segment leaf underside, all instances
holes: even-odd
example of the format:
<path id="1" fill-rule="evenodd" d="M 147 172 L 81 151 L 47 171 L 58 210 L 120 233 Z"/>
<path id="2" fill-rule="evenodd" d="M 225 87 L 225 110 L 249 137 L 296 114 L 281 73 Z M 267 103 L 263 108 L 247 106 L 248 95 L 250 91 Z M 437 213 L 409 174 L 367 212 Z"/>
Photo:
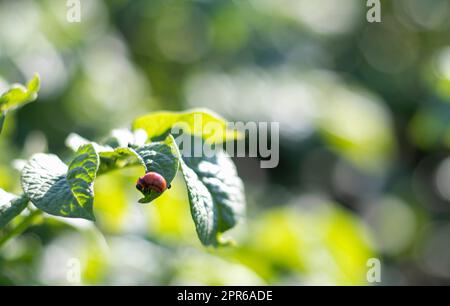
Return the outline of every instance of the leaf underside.
<path id="1" fill-rule="evenodd" d="M 205 245 L 216 245 L 221 243 L 217 240 L 220 234 L 234 227 L 245 214 L 245 200 L 242 181 L 237 174 L 236 169 L 229 156 L 224 151 L 218 151 L 216 155 L 208 158 L 193 157 L 183 157 L 181 162 L 181 167 L 187 187 L 192 217 L 196 226 L 197 233 L 201 241 Z"/>

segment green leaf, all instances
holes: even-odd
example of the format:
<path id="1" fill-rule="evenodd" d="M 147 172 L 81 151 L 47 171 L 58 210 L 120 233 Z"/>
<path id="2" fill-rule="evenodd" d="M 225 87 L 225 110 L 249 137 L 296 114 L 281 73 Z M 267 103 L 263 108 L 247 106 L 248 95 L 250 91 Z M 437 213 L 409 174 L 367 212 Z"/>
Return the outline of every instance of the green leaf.
<path id="1" fill-rule="evenodd" d="M 139 155 L 134 149 L 130 148 L 116 148 L 109 151 L 99 151 L 100 160 L 99 175 L 104 174 L 111 171 L 128 167 L 133 166 L 143 166 L 145 169 L 145 163 Z"/>
<path id="2" fill-rule="evenodd" d="M 135 150 L 130 147 L 114 147 L 107 145 L 102 145 L 88 140 L 74 133 L 71 133 L 66 140 L 66 145 L 74 151 L 78 150 L 79 147 L 88 144 L 92 144 L 94 148 L 100 157 L 100 163 L 99 167 L 98 174 L 99 175 L 118 169 L 124 168 L 130 166 L 136 166 L 140 165 L 145 168 L 145 163 Z"/>
<path id="3" fill-rule="evenodd" d="M 162 175 L 165 179 L 169 187 L 175 177 L 179 167 L 179 155 L 177 146 L 173 138 L 170 134 L 163 142 L 155 142 L 139 147 L 135 148 L 136 152 L 145 164 L 146 172 L 154 171 Z M 139 200 L 140 203 L 149 203 L 161 195 L 162 194 L 155 191 L 152 191 L 147 194 L 143 193 L 145 197 Z"/>
<path id="4" fill-rule="evenodd" d="M 184 112 L 169 112 L 171 111 L 156 112 L 137 118 L 132 125 L 132 130 L 137 130 L 141 129 L 145 130 L 148 136 L 149 140 L 157 140 L 164 139 L 174 127 L 183 128 L 183 131 L 197 137 L 201 137 L 211 143 L 222 143 L 229 140 L 233 140 L 241 137 L 240 133 L 234 130 L 228 129 L 226 121 L 218 115 L 206 110 L 200 109 L 195 109 Z"/>
<path id="5" fill-rule="evenodd" d="M 26 87 L 20 84 L 15 84 L 11 86 L 11 89 L 4 93 L 0 97 L 0 111 L 4 112 L 5 111 L 9 111 L 14 109 L 25 104 L 33 101 L 37 98 L 37 94 L 39 90 L 40 86 L 40 79 L 38 75 L 35 75 L 29 82 Z"/>
<path id="6" fill-rule="evenodd" d="M 1 133 L 3 125 L 7 112 L 15 109 L 35 100 L 37 98 L 37 94 L 40 88 L 40 77 L 36 74 L 28 83 L 26 87 L 20 84 L 13 84 L 9 90 L 4 93 L 0 96 L 0 133 Z"/>
<path id="7" fill-rule="evenodd" d="M 22 172 L 22 185 L 25 192 L 35 206 L 47 213 L 57 216 L 95 220 L 93 212 L 93 184 L 99 165 L 99 156 L 91 143 L 80 147 L 77 152 L 75 157 L 71 162 L 68 168 L 57 156 L 50 154 L 38 154 L 34 155 L 24 168 Z"/>
<path id="8" fill-rule="evenodd" d="M 0 229 L 4 227 L 13 219 L 21 213 L 27 206 L 29 200 L 25 195 L 17 196 L 0 189 Z"/>
<path id="9" fill-rule="evenodd" d="M 220 234 L 234 227 L 245 214 L 245 198 L 243 190 L 243 184 L 237 173 L 235 166 L 229 156 L 224 151 L 218 150 L 215 156 L 209 158 L 203 157 L 183 157 L 180 162 L 187 188 L 191 212 L 199 238 L 204 245 L 216 245 L 220 244 L 219 238 Z"/>
<path id="10" fill-rule="evenodd" d="M 100 165 L 98 175 L 103 174 L 113 170 L 133 166 L 142 166 L 146 173 L 152 171 L 157 172 L 164 177 L 168 185 L 172 182 L 178 170 L 179 162 L 178 150 L 175 141 L 170 134 L 163 142 L 155 142 L 143 145 L 137 145 L 147 138 L 134 134 L 127 134 L 124 130 L 119 133 L 113 133 L 117 136 L 110 137 L 106 140 L 109 145 L 102 145 L 91 142 L 75 134 L 71 134 L 66 141 L 66 144 L 74 150 L 81 145 L 91 143 L 97 151 L 100 157 Z M 163 194 L 152 191 L 149 193 L 143 193 L 144 197 L 138 201 L 141 203 L 149 203 L 158 197 Z M 128 145 L 127 147 L 119 147 L 121 146 Z"/>

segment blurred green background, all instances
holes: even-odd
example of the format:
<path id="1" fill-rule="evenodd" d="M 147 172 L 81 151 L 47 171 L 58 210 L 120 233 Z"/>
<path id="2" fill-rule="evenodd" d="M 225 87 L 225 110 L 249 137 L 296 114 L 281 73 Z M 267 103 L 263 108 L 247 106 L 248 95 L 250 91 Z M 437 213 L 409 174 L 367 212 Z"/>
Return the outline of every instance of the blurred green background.
<path id="1" fill-rule="evenodd" d="M 0 188 L 13 192 L 21 192 L 14 160 L 28 158 L 35 152 L 50 152 L 69 158 L 63 141 L 72 131 L 91 139 L 102 139 L 113 128 L 126 127 L 136 116 L 157 110 L 182 110 L 193 107 L 208 107 L 231 121 L 275 121 L 281 123 L 280 164 L 276 169 L 260 169 L 258 160 L 251 158 L 234 159 L 245 184 L 248 207 L 247 221 L 231 233 L 238 246 L 219 249 L 205 249 L 198 241 L 190 214 L 184 185 L 179 181 L 152 205 L 140 205 L 134 183 L 140 173 L 134 168 L 98 178 L 94 207 L 98 223 L 46 217 L 0 250 L 0 284 L 200 284 L 213 285 L 310 284 L 366 285 L 367 259 L 374 257 L 382 261 L 381 285 L 450 284 L 450 23 L 450 0 L 408 0 L 382 1 L 382 23 L 367 23 L 365 0 L 81 0 L 81 23 L 68 23 L 66 0 L 0 0 L 0 89 L 8 82 L 23 82 L 37 72 L 42 76 L 42 87 L 38 101 L 7 117 L 6 128 L 0 139 Z"/>

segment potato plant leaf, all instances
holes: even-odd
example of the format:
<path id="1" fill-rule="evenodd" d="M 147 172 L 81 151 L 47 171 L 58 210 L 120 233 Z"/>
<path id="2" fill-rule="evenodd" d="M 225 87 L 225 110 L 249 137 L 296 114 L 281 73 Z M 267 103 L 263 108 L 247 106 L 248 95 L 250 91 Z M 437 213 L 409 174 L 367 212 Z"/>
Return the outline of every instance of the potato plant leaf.
<path id="1" fill-rule="evenodd" d="M 22 106 L 27 103 L 34 101 L 37 97 L 37 94 L 40 88 L 40 79 L 38 75 L 35 75 L 28 83 L 26 87 L 20 84 L 13 84 L 9 90 L 8 90 L 0 96 L 0 134 L 3 126 L 7 112 L 15 109 Z"/>
<path id="2" fill-rule="evenodd" d="M 220 116 L 208 110 L 200 109 L 187 110 L 189 111 L 179 112 L 164 111 L 151 113 L 138 118 L 133 123 L 131 128 L 134 130 L 142 129 L 146 131 L 149 140 L 159 140 L 163 139 L 171 132 L 172 128 L 177 127 L 182 128 L 184 133 L 188 133 L 194 136 L 203 138 L 212 143 L 222 143 L 228 140 L 233 140 L 241 137 L 240 133 L 227 127 L 227 122 Z"/>
<path id="3" fill-rule="evenodd" d="M 170 135 L 163 141 L 150 143 L 141 145 L 143 136 L 135 133 L 127 133 L 123 131 L 119 133 L 112 133 L 116 136 L 109 137 L 104 145 L 93 143 L 92 144 L 97 151 L 100 157 L 99 175 L 117 169 L 141 165 L 145 171 L 143 174 L 152 171 L 156 172 L 162 175 L 168 184 L 172 182 L 178 170 L 179 162 L 178 152 L 174 138 Z M 75 149 L 81 145 L 91 143 L 91 142 L 75 134 L 71 134 L 68 138 L 66 142 L 71 149 Z M 138 201 L 141 203 L 148 203 L 159 197 L 162 193 L 151 191 L 147 193 L 143 193 L 144 197 Z"/>
<path id="4" fill-rule="evenodd" d="M 51 215 L 74 218 L 82 218 L 90 220 L 95 220 L 93 212 L 93 196 L 94 198 L 93 184 L 99 165 L 99 157 L 93 145 L 89 144 L 80 147 L 77 151 L 75 157 L 70 163 L 68 167 L 56 156 L 51 154 L 35 154 L 22 170 L 22 187 L 26 194 L 34 205 L 43 211 Z"/>
<path id="5" fill-rule="evenodd" d="M 168 187 L 175 177 L 179 167 L 179 158 L 177 146 L 172 136 L 170 135 L 162 142 L 155 142 L 136 148 L 135 149 L 140 158 L 145 162 L 146 172 L 154 171 L 162 175 L 165 179 L 168 185 Z M 148 193 L 143 195 L 145 197 L 139 200 L 140 203 L 149 203 L 161 195 L 162 194 L 155 191 L 151 191 Z"/>
<path id="6" fill-rule="evenodd" d="M 221 243 L 218 238 L 221 234 L 235 226 L 245 213 L 245 199 L 242 182 L 238 175 L 235 167 L 229 156 L 224 152 L 219 149 L 213 157 L 189 157 L 183 156 L 180 162 L 183 175 L 186 183 L 192 218 L 193 218 L 199 238 L 204 245 L 217 245 Z"/>

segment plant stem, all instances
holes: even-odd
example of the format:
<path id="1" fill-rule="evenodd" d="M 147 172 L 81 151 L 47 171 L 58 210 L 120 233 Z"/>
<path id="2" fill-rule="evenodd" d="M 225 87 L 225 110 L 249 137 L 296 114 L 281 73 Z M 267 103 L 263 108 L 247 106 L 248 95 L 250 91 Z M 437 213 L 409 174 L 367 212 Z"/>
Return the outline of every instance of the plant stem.
<path id="1" fill-rule="evenodd" d="M 18 235 L 19 235 L 24 231 L 32 224 L 36 217 L 42 214 L 43 213 L 39 210 L 33 210 L 35 211 L 30 211 L 30 214 L 24 217 L 24 218 L 17 226 L 0 238 L 0 248 L 11 239 Z"/>

